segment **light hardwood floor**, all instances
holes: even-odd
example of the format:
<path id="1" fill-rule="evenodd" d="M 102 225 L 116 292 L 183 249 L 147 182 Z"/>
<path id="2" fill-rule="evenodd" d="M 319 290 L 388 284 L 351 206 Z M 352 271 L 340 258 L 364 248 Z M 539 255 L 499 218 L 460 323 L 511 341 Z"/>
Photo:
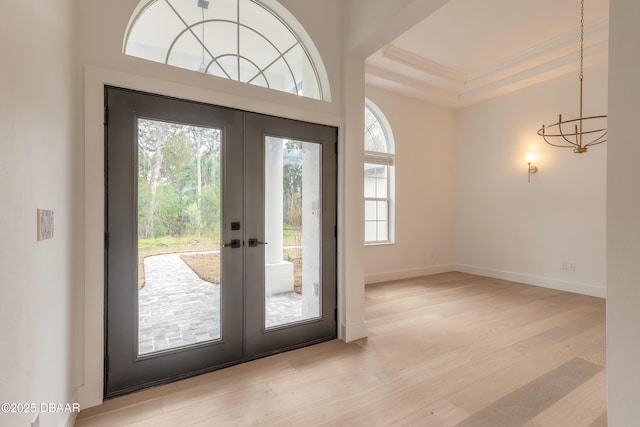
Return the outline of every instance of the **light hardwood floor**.
<path id="1" fill-rule="evenodd" d="M 80 412 L 76 426 L 305 426 L 418 426 L 557 427 L 606 426 L 605 302 L 601 299 L 460 273 L 448 273 L 437 275 L 372 285 L 365 290 L 369 337 L 352 343 L 332 341 L 254 361 L 179 382 L 110 400 L 101 406 Z"/>

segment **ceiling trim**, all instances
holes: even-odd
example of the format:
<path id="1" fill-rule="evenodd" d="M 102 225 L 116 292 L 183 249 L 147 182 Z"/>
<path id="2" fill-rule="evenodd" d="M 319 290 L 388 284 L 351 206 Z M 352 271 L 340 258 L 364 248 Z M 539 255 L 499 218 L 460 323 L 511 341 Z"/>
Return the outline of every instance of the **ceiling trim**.
<path id="1" fill-rule="evenodd" d="M 575 45 L 575 52 L 578 48 L 579 30 L 576 29 L 565 33 L 513 56 L 502 62 L 474 73 L 470 73 L 467 83 L 471 84 L 483 79 L 490 79 L 494 76 L 509 69 L 514 68 L 524 63 L 563 49 L 570 45 Z M 585 39 L 603 32 L 608 33 L 609 25 L 607 16 L 585 25 Z"/>
<path id="2" fill-rule="evenodd" d="M 465 84 L 467 81 L 467 74 L 463 72 L 445 66 L 420 56 L 391 45 L 388 45 L 381 50 L 384 57 L 390 60 L 401 63 L 419 71 L 438 77 L 442 78 L 456 84 Z"/>
<path id="3" fill-rule="evenodd" d="M 503 89 L 516 90 L 529 85 L 536 83 L 545 77 L 545 80 L 578 70 L 575 53 L 571 53 L 542 64 L 527 69 L 521 72 L 513 74 L 505 78 L 459 94 L 459 99 L 462 104 L 467 104 L 479 101 L 486 98 L 504 93 Z M 604 62 L 608 57 L 608 41 L 603 41 L 585 49 L 585 65 L 589 66 Z"/>
<path id="4" fill-rule="evenodd" d="M 366 64 L 365 67 L 365 74 L 369 76 L 375 77 L 393 82 L 412 89 L 422 92 L 427 92 L 439 98 L 446 99 L 450 101 L 457 101 L 458 97 L 457 93 L 443 89 L 439 87 L 392 72 L 381 68 Z"/>

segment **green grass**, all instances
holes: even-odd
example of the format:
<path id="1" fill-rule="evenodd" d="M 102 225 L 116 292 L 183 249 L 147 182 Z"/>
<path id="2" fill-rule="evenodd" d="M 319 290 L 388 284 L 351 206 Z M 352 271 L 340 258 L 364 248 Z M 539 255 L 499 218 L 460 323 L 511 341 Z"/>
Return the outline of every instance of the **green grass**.
<path id="1" fill-rule="evenodd" d="M 205 235 L 197 236 L 193 235 L 177 236 L 164 236 L 148 239 L 138 239 L 138 247 L 139 251 L 161 251 L 170 249 L 175 247 L 188 246 L 208 246 L 212 248 L 219 245 L 219 236 L 217 232 L 216 235 Z M 173 252 L 169 250 L 165 253 Z"/>
<path id="2" fill-rule="evenodd" d="M 297 234 L 302 232 L 291 231 L 293 230 L 284 230 L 283 235 L 283 242 L 284 246 L 292 246 L 297 244 L 296 235 Z"/>
<path id="3" fill-rule="evenodd" d="M 199 236 L 194 235 L 174 236 L 162 236 L 150 239 L 138 239 L 138 289 L 144 287 L 144 274 L 143 261 L 146 257 L 155 255 L 171 253 L 194 252 L 219 250 L 220 246 L 219 232 L 216 229 L 215 232 L 205 235 L 204 233 Z M 293 246 L 297 244 L 296 231 L 285 229 L 283 233 L 283 242 L 284 246 Z M 300 256 L 299 250 L 292 249 L 284 251 L 287 258 L 295 259 Z M 296 271 L 296 283 L 301 282 L 301 272 L 299 268 Z M 206 272 L 202 272 L 203 276 L 213 277 Z"/>

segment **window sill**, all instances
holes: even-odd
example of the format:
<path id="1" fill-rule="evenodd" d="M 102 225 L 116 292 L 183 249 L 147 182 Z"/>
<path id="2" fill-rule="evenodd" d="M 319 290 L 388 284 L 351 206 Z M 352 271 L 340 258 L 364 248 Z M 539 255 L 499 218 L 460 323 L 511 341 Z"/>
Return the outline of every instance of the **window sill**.
<path id="1" fill-rule="evenodd" d="M 365 247 L 385 246 L 395 245 L 395 242 L 393 241 L 390 241 L 386 242 L 378 242 L 364 243 Z"/>

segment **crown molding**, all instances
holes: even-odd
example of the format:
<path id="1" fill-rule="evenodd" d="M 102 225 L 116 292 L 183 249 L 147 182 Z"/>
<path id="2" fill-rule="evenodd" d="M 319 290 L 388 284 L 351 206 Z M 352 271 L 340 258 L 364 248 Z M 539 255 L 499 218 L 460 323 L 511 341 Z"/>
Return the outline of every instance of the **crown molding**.
<path id="1" fill-rule="evenodd" d="M 518 89 L 565 74 L 578 70 L 575 53 L 571 53 L 544 63 L 525 69 L 527 70 L 512 74 L 507 77 L 478 87 L 464 92 L 459 95 L 459 100 L 461 104 L 466 105 L 481 101 L 485 99 Z M 587 66 L 598 64 L 606 61 L 608 57 L 608 41 L 603 41 L 585 48 L 585 61 Z"/>
<path id="2" fill-rule="evenodd" d="M 579 35 L 579 30 L 576 29 L 563 34 L 538 45 L 521 52 L 511 57 L 504 61 L 476 72 L 470 73 L 468 77 L 467 84 L 472 84 L 482 80 L 490 80 L 497 75 L 504 72 L 540 58 L 562 50 L 569 46 L 577 48 L 577 42 Z M 609 27 L 608 16 L 592 22 L 585 26 L 584 34 L 586 38 L 590 37 L 602 32 L 608 33 Z"/>
<path id="3" fill-rule="evenodd" d="M 463 72 L 450 68 L 420 56 L 391 45 L 388 45 L 381 50 L 384 57 L 392 61 L 398 62 L 424 73 L 439 77 L 455 84 L 465 84 L 467 81 L 467 74 Z"/>
<path id="4" fill-rule="evenodd" d="M 457 94 L 455 93 L 427 83 L 404 76 L 398 74 L 384 69 L 369 65 L 365 65 L 365 74 L 376 77 L 388 80 L 391 80 L 404 86 L 423 92 L 429 92 L 439 97 L 446 98 L 453 100 L 457 100 Z"/>

